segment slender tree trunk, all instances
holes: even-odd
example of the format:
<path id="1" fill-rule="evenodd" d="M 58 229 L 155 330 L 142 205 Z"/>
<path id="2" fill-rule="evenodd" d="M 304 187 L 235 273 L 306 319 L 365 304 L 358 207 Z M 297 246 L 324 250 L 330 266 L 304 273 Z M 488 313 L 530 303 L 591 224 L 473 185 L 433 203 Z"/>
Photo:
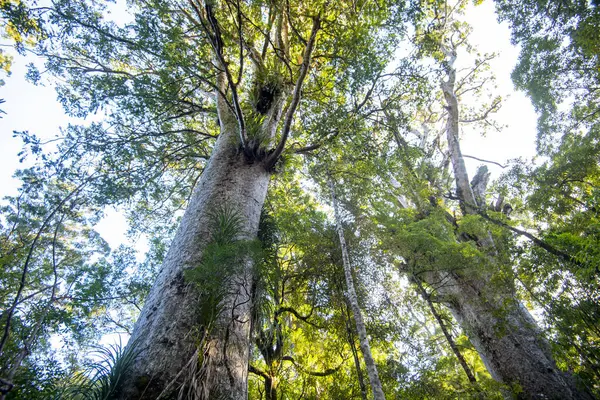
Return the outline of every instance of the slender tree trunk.
<path id="1" fill-rule="evenodd" d="M 348 254 L 347 247 L 343 233 L 334 184 L 332 178 L 329 176 L 329 184 L 332 195 L 332 200 L 334 211 L 337 232 L 339 237 L 347 289 L 347 298 L 353 313 L 360 344 L 361 351 L 366 365 L 373 396 L 375 400 L 385 400 L 385 398 L 375 363 L 373 359 L 367 334 L 366 329 L 359 306 L 352 275 L 351 267 Z"/>
<path id="2" fill-rule="evenodd" d="M 199 266 L 205 248 L 211 239 L 210 224 L 211 214 L 225 206 L 241 217 L 242 223 L 237 240 L 255 239 L 270 177 L 262 162 L 249 162 L 240 150 L 236 119 L 227 109 L 222 99 L 217 96 L 221 132 L 209 161 L 194 192 L 159 273 L 137 321 L 130 341 L 140 353 L 132 369 L 126 376 L 121 399 L 154 399 L 163 396 L 185 384 L 185 367 L 198 349 L 198 341 L 209 322 L 199 320 L 198 305 L 203 299 L 203 294 L 184 280 L 184 270 Z M 224 399 L 246 399 L 250 332 L 252 267 L 249 262 L 241 268 L 238 267 L 220 304 L 221 310 L 208 333 L 203 353 L 206 370 L 202 371 L 201 386 L 196 392 L 197 398 Z M 277 99 L 268 119 L 269 129 L 274 130 L 280 114 L 281 101 Z M 223 273 L 228 275 L 230 266 L 223 265 Z"/>
<path id="3" fill-rule="evenodd" d="M 249 364 L 249 371 L 263 378 L 265 399 L 268 400 L 277 400 L 277 382 L 275 377 L 270 373 L 260 370 L 256 368 Z M 262 398 L 262 392 L 261 394 L 261 400 Z"/>
<path id="4" fill-rule="evenodd" d="M 436 288 L 438 294 L 446 303 L 476 348 L 488 370 L 494 379 L 510 386 L 518 399 L 592 399 L 591 395 L 577 387 L 573 377 L 557 368 L 549 347 L 534 319 L 517 298 L 514 284 L 510 278 L 499 279 L 489 272 L 468 270 L 464 272 L 441 272 L 423 275 L 430 285 Z M 459 104 L 454 88 L 456 76 L 454 65 L 456 54 L 454 49 L 443 48 L 448 61 L 448 80 L 441 84 L 448 112 L 447 129 L 447 139 L 462 211 L 466 214 L 476 214 L 484 204 L 478 204 L 470 184 L 459 142 Z M 489 233 L 486 237 L 478 239 L 479 245 L 495 254 L 493 239 Z"/>
<path id="5" fill-rule="evenodd" d="M 277 400 L 277 391 L 276 382 L 275 382 L 273 377 L 271 377 L 270 380 L 265 380 L 265 386 L 266 400 Z"/>
<path id="6" fill-rule="evenodd" d="M 447 328 L 442 318 L 435 308 L 430 296 L 423 287 L 420 280 L 418 278 L 414 278 L 414 280 L 421 296 L 427 303 L 432 314 L 438 323 L 448 343 L 468 378 L 472 384 L 476 384 L 476 379 L 471 369 L 467 363 Z"/>
<path id="7" fill-rule="evenodd" d="M 356 347 L 355 342 L 354 334 L 351 326 L 349 310 L 347 304 L 345 308 L 346 314 L 346 318 L 345 318 L 348 340 L 351 350 L 357 373 L 357 377 L 359 385 L 361 392 L 361 397 L 363 400 L 367 400 L 367 389 L 364 381 L 364 377 L 363 372 L 361 368 L 360 361 Z"/>

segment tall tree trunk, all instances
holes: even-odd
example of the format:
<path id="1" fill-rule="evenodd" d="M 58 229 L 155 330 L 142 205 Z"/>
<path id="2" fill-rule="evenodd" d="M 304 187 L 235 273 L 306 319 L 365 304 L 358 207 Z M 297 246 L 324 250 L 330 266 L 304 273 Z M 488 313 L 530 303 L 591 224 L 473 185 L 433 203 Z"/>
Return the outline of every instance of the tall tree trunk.
<path id="1" fill-rule="evenodd" d="M 513 388 L 517 399 L 592 399 L 591 395 L 577 388 L 573 377 L 557 368 L 549 347 L 534 319 L 517 298 L 512 278 L 499 279 L 486 271 L 473 271 L 469 269 L 465 272 L 441 272 L 423 275 L 446 303 L 474 345 L 493 378 Z M 477 214 L 478 208 L 486 205 L 478 203 L 470 184 L 459 144 L 459 104 L 454 88 L 456 76 L 454 65 L 456 50 L 443 47 L 448 63 L 448 80 L 441 84 L 448 112 L 447 129 L 447 137 L 461 208 L 465 214 Z M 478 239 L 479 245 L 495 254 L 492 236 L 488 233 L 486 237 Z"/>
<path id="2" fill-rule="evenodd" d="M 202 362 L 202 368 L 192 377 L 187 389 L 193 388 L 195 398 L 247 400 L 247 384 L 252 308 L 252 266 L 250 260 L 241 266 L 223 265 L 222 274 L 228 277 L 224 295 L 219 304 L 219 313 L 214 321 L 203 321 L 199 319 L 198 307 L 207 293 L 200 293 L 184 281 L 184 270 L 199 266 L 206 246 L 211 239 L 210 224 L 212 215 L 225 206 L 240 218 L 241 224 L 236 240 L 255 239 L 272 169 L 284 149 L 301 96 L 302 85 L 308 73 L 312 53 L 320 26 L 320 16 L 314 17 L 310 36 L 303 53 L 302 61 L 286 112 L 279 142 L 275 149 L 267 154 L 261 147 L 261 139 L 273 139 L 282 116 L 287 90 L 284 86 L 274 95 L 267 110 L 262 110 L 263 120 L 260 132 L 253 137 L 248 137 L 244 127 L 244 118 L 237 94 L 238 82 L 234 84 L 223 54 L 219 28 L 209 4 L 205 10 L 215 32 L 211 38 L 218 68 L 216 99 L 220 128 L 220 134 L 210 159 L 194 192 L 161 269 L 134 329 L 130 342 L 141 351 L 132 370 L 125 378 L 122 398 L 149 399 L 160 397 L 187 383 L 184 377 L 189 376 L 188 365 Z M 233 106 L 224 96 L 231 92 Z"/>
<path id="3" fill-rule="evenodd" d="M 343 232 L 333 180 L 329 176 L 329 184 L 331 192 L 337 233 L 339 237 L 343 264 L 347 288 L 347 298 L 353 313 L 357 331 L 359 338 L 360 348 L 364 358 L 374 399 L 377 400 L 385 400 L 385 398 L 375 363 L 372 356 L 369 341 L 359 305 L 354 285 L 350 263 L 346 244 Z"/>
<path id="4" fill-rule="evenodd" d="M 184 280 L 184 270 L 198 266 L 206 246 L 211 240 L 211 214 L 225 206 L 234 211 L 242 220 L 237 240 L 255 239 L 270 177 L 262 162 L 249 162 L 239 148 L 236 118 L 227 109 L 222 98 L 217 96 L 221 132 L 209 161 L 191 198 L 161 269 L 137 321 L 130 341 L 140 353 L 131 371 L 127 373 L 120 398 L 133 399 L 153 399 L 163 396 L 185 384 L 186 369 L 193 357 L 202 356 L 205 367 L 196 394 L 197 398 L 247 399 L 248 358 L 250 342 L 251 290 L 252 274 L 250 262 L 236 269 L 220 305 L 221 309 L 209 331 L 205 331 L 209 322 L 200 320 L 198 304 L 203 301 L 203 294 Z M 280 114 L 281 101 L 277 100 L 269 117 L 269 129 L 274 130 Z M 199 339 L 206 332 L 205 349 L 199 349 Z M 223 274 L 231 274 L 231 266 L 223 265 Z"/>

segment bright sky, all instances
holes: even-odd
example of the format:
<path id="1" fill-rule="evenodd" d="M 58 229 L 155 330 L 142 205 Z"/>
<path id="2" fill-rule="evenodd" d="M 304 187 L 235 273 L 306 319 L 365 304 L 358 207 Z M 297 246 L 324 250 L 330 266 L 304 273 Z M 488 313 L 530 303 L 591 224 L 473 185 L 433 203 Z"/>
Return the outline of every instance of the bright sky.
<path id="1" fill-rule="evenodd" d="M 41 61 L 31 56 L 27 57 L 15 56 L 11 76 L 5 79 L 6 85 L 0 88 L 0 97 L 7 101 L 0 106 L 6 113 L 0 121 L 0 198 L 17 193 L 19 181 L 11 177 L 17 169 L 31 165 L 34 161 L 31 157 L 20 164 L 18 154 L 22 147 L 21 139 L 13 137 L 13 131 L 27 131 L 34 133 L 44 141 L 61 135 L 61 128 L 70 124 L 85 124 L 99 118 L 95 115 L 84 120 L 65 116 L 62 106 L 57 100 L 57 96 L 53 86 L 36 86 L 26 81 L 24 77 L 27 70 L 26 65 L 31 62 L 38 63 L 41 67 Z M 135 243 L 130 241 L 126 234 L 128 227 L 125 217 L 115 209 L 107 209 L 105 218 L 96 226 L 97 230 L 113 249 L 124 243 L 135 244 L 137 249 L 144 252 L 147 247 L 144 240 L 139 240 Z"/>
<path id="2" fill-rule="evenodd" d="M 482 53 L 499 53 L 499 56 L 491 61 L 491 69 L 496 77 L 498 90 L 495 94 L 503 96 L 502 109 L 493 117 L 500 123 L 508 126 L 500 132 L 491 129 L 485 137 L 463 126 L 463 136 L 461 140 L 461 149 L 463 154 L 494 161 L 504 164 L 509 159 L 520 157 L 532 158 L 535 154 L 535 141 L 537 117 L 529 100 L 523 92 L 515 92 L 510 75 L 518 59 L 519 49 L 510 44 L 510 31 L 507 23 L 499 24 L 494 13 L 494 3 L 486 0 L 482 5 L 475 7 L 471 6 L 468 11 L 467 18 L 473 29 L 470 39 L 471 43 Z M 472 177 L 473 172 L 481 162 L 467 158 L 465 161 Z M 492 173 L 492 178 L 496 177 L 503 169 L 492 164 L 486 164 Z"/>
<path id="3" fill-rule="evenodd" d="M 509 29 L 507 24 L 498 24 L 495 18 L 492 1 L 487 1 L 477 7 L 470 7 L 466 17 L 474 29 L 470 39 L 480 52 L 497 52 L 500 56 L 492 61 L 492 67 L 497 79 L 498 92 L 504 99 L 502 107 L 496 118 L 500 123 L 509 126 L 501 132 L 491 131 L 484 138 L 478 133 L 465 128 L 461 144 L 464 154 L 504 163 L 509 159 L 519 157 L 533 157 L 535 149 L 536 116 L 530 103 L 523 93 L 514 92 L 510 74 L 518 56 L 518 49 L 510 45 Z M 0 121 L 0 198 L 16 193 L 18 182 L 12 178 L 13 171 L 24 166 L 19 164 L 17 154 L 21 148 L 20 140 L 12 137 L 13 130 L 26 130 L 44 139 L 50 139 L 60 134 L 60 127 L 72 123 L 83 123 L 90 122 L 66 117 L 61 106 L 56 100 L 56 94 L 52 86 L 35 86 L 25 81 L 26 63 L 40 61 L 31 57 L 27 58 L 16 56 L 12 76 L 5 79 L 6 85 L 0 88 L 0 97 L 7 101 L 0 106 L 7 113 Z M 113 248 L 126 241 L 127 224 L 124 217 L 115 210 L 109 210 L 106 217 L 98 224 L 97 229 Z M 475 160 L 465 159 L 471 175 L 480 162 Z M 489 163 L 488 167 L 496 177 L 502 169 Z M 140 250 L 145 246 L 141 243 Z"/>

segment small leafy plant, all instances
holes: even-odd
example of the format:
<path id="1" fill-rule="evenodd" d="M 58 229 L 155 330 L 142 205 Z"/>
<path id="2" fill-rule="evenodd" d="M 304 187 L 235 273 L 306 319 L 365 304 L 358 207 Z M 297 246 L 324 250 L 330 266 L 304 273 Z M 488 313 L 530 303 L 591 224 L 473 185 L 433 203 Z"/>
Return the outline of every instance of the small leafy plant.
<path id="1" fill-rule="evenodd" d="M 112 344 L 107 347 L 99 346 L 95 347 L 94 355 L 99 359 L 87 365 L 84 371 L 83 371 L 75 377 L 73 385 L 67 388 L 62 395 L 57 398 L 64 400 L 106 400 L 115 399 L 119 392 L 124 377 L 133 364 L 139 352 L 138 347 L 135 342 L 128 346 L 124 346 L 119 339 L 119 343 Z"/>

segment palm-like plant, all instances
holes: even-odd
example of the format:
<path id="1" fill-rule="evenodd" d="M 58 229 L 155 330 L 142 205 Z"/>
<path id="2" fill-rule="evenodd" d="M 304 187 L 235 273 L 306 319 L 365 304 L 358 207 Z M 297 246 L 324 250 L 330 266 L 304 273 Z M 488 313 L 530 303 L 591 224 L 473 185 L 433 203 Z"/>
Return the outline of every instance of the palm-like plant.
<path id="1" fill-rule="evenodd" d="M 77 376 L 73 385 L 66 389 L 59 398 L 65 400 L 108 400 L 116 398 L 122 381 L 128 369 L 132 366 L 134 361 L 138 354 L 137 346 L 133 342 L 128 346 L 124 346 L 119 338 L 119 343 L 112 344 L 107 347 L 103 347 L 99 346 L 95 348 L 94 354 L 98 360 L 87 365 L 84 371 Z"/>

